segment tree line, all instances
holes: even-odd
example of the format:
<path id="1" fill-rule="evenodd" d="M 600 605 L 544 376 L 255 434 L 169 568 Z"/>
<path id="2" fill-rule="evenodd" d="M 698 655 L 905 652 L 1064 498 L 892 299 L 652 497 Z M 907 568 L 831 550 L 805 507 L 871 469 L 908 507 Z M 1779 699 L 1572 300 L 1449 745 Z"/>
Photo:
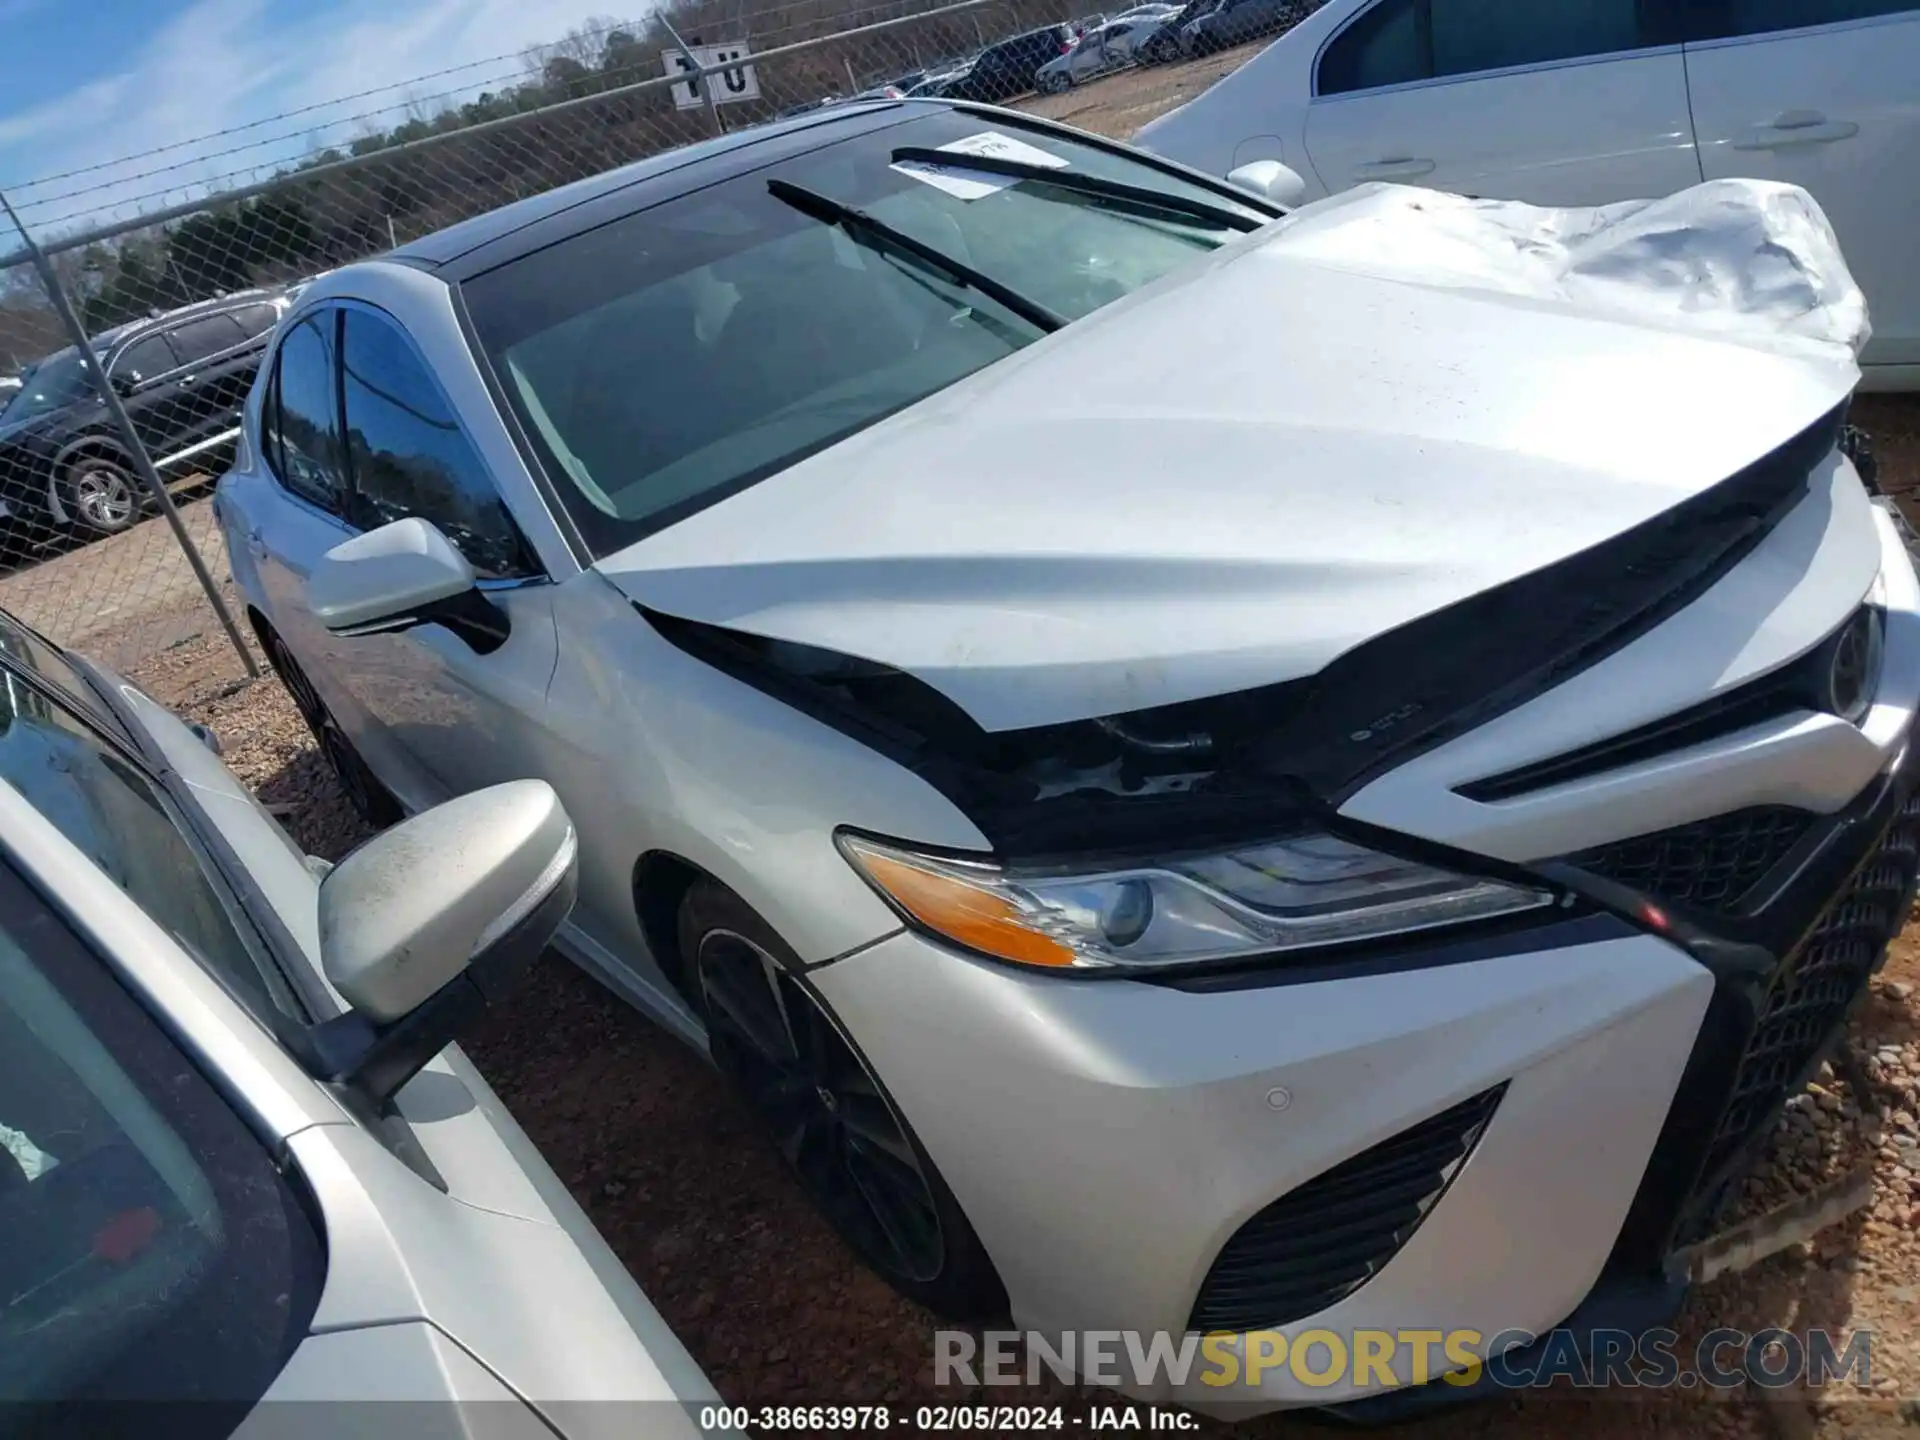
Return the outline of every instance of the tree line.
<path id="1" fill-rule="evenodd" d="M 705 109 L 677 110 L 665 84 L 634 92 L 624 88 L 664 74 L 662 55 L 675 49 L 668 24 L 691 44 L 748 41 L 757 53 L 821 37 L 843 37 L 756 65 L 762 98 L 720 111 L 729 130 L 770 118 L 788 106 L 879 84 L 976 49 L 990 40 L 1068 16 L 1073 0 L 1009 0 L 861 35 L 845 31 L 934 9 L 940 0 L 779 0 L 749 11 L 739 0 L 673 0 L 643 23 L 592 21 L 525 55 L 526 79 L 432 111 L 415 105 L 401 122 L 313 152 L 289 167 L 266 192 L 233 202 L 215 198 L 189 217 L 55 255 L 61 280 L 92 331 L 243 288 L 284 282 L 367 256 L 517 199 L 712 135 L 713 119 Z M 65 338 L 32 277 L 21 267 L 0 279 L 0 359 L 17 368 L 60 346 Z"/>

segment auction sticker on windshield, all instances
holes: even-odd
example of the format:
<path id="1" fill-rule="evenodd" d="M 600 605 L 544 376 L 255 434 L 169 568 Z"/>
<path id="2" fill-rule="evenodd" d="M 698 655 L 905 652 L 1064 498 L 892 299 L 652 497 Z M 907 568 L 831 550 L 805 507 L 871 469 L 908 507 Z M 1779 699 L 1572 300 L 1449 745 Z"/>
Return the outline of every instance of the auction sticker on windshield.
<path id="1" fill-rule="evenodd" d="M 962 200 L 975 200 L 1019 183 L 1020 177 L 967 170 L 963 164 L 952 167 L 915 161 L 900 161 L 893 164 L 892 169 L 934 186 Z M 1066 168 L 1069 162 L 1051 153 L 999 132 L 986 131 L 937 147 L 940 151 L 961 157 L 974 156 L 995 158 L 1043 168 Z"/>

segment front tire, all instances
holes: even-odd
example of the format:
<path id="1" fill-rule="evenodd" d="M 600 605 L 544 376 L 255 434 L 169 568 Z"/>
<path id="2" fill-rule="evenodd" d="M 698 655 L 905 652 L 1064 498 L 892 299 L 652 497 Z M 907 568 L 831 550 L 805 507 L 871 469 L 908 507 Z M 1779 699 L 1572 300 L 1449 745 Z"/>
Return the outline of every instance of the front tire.
<path id="1" fill-rule="evenodd" d="M 860 1259 L 904 1296 L 951 1320 L 991 1319 L 1006 1314 L 1007 1296 L 984 1248 L 948 1187 L 858 1050 L 804 979 L 798 957 L 746 903 L 716 882 L 704 879 L 689 890 L 678 915 L 678 939 L 715 1064 L 765 1129 L 811 1202 Z"/>
<path id="2" fill-rule="evenodd" d="M 77 458 L 69 464 L 62 479 L 62 503 L 77 526 L 98 535 L 118 534 L 131 527 L 140 516 L 142 507 L 139 481 L 128 465 L 117 457 L 102 455 L 88 455 Z"/>

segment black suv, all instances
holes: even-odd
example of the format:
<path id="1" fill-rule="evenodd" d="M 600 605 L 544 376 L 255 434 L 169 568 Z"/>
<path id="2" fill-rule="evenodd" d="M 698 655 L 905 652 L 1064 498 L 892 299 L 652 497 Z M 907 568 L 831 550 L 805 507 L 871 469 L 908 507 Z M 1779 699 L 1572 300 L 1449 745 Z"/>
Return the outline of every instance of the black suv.
<path id="1" fill-rule="evenodd" d="M 1035 89 L 1035 75 L 1040 66 L 1069 51 L 1078 38 L 1072 25 L 1054 24 L 1008 38 L 982 50 L 967 71 L 940 92 L 950 98 L 994 104 Z"/>
<path id="2" fill-rule="evenodd" d="M 267 340 L 285 304 L 282 292 L 261 290 L 223 297 L 117 327 L 94 338 L 93 346 L 164 481 L 189 475 L 197 458 L 203 465 L 237 435 L 240 413 Z M 77 349 L 69 347 L 35 363 L 0 411 L 0 516 L 14 535 L 29 539 L 34 529 L 56 532 L 75 526 L 100 534 L 126 529 L 140 517 L 147 494 Z"/>

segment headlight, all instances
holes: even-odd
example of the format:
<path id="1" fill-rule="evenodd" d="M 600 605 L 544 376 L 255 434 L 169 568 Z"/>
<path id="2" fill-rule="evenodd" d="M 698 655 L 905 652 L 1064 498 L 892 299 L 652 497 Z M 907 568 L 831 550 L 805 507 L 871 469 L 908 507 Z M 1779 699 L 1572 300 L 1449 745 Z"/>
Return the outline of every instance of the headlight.
<path id="1" fill-rule="evenodd" d="M 1132 867 L 1087 872 L 1022 870 L 922 854 L 852 835 L 839 837 L 848 860 L 904 915 L 933 934 L 1001 960 L 1046 967 L 1155 967 L 1253 956 L 1372 939 L 1534 909 L 1553 903 L 1548 892 L 1449 872 L 1380 853 L 1325 834 L 1310 834 L 1241 848 Z"/>

